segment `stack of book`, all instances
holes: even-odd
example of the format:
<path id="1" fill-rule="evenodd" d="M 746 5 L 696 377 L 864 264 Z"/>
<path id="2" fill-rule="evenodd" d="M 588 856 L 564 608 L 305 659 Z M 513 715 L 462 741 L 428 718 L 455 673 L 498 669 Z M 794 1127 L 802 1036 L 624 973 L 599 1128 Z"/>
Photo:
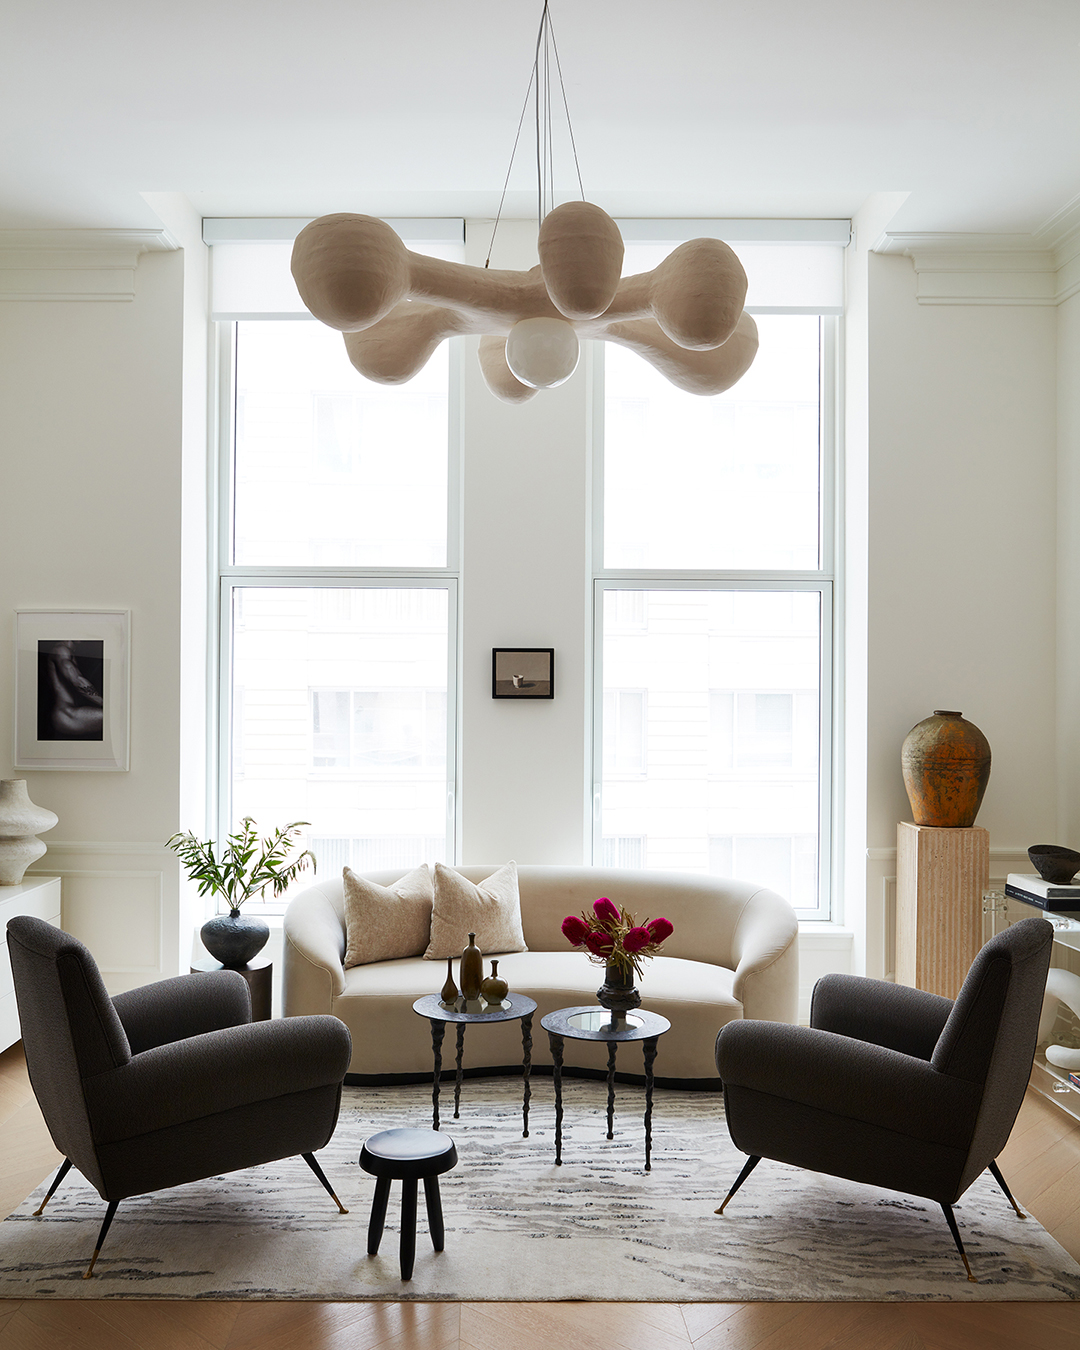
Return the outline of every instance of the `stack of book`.
<path id="1" fill-rule="evenodd" d="M 1046 881 L 1036 874 L 1015 874 L 1008 874 L 1005 889 L 1006 894 L 1047 911 L 1056 912 L 1080 912 L 1080 885 L 1058 885 Z"/>

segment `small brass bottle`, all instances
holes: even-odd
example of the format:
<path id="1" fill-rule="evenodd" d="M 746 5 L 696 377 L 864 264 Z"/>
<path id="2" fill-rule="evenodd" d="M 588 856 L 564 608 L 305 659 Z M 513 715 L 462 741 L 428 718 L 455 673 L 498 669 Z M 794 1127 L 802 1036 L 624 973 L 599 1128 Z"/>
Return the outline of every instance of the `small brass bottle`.
<path id="1" fill-rule="evenodd" d="M 459 977 L 461 985 L 461 993 L 468 1003 L 479 999 L 483 977 L 482 954 L 475 944 L 475 933 L 469 933 L 469 945 L 463 950 L 459 967 Z"/>
<path id="2" fill-rule="evenodd" d="M 447 977 L 440 994 L 442 1004 L 446 1007 L 452 1007 L 456 1002 L 458 994 L 458 989 L 453 977 L 452 963 L 453 957 L 447 957 Z"/>

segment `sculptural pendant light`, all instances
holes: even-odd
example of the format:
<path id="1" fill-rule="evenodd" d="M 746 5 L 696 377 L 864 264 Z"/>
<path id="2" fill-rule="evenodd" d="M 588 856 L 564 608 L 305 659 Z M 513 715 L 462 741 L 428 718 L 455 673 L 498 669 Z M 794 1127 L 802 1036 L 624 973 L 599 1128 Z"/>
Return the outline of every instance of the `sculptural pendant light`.
<path id="1" fill-rule="evenodd" d="M 492 236 L 494 241 L 529 100 L 535 107 L 539 265 L 526 272 L 474 267 L 410 252 L 388 224 L 371 216 L 343 213 L 318 218 L 302 229 L 293 246 L 292 271 L 302 300 L 314 317 L 342 332 L 353 367 L 375 382 L 394 384 L 413 378 L 445 338 L 466 334 L 480 335 L 478 359 L 487 386 L 502 400 L 516 404 L 567 381 L 576 369 L 581 338 L 600 338 L 633 349 L 678 388 L 703 396 L 728 390 L 749 369 L 757 350 L 757 325 L 743 309 L 747 280 L 736 254 L 719 239 L 699 238 L 681 244 L 651 272 L 622 278 L 624 244 L 614 219 L 585 199 L 548 2 L 544 1 L 528 89 Z M 554 138 L 552 132 L 552 59 L 560 90 L 582 199 L 555 206 Z"/>

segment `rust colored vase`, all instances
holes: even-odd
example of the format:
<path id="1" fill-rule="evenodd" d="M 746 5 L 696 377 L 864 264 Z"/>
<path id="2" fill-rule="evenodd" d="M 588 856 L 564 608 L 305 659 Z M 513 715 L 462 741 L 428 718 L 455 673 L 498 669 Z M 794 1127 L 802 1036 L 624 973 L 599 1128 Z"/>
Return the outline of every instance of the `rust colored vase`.
<path id="1" fill-rule="evenodd" d="M 904 782 L 916 824 L 942 828 L 965 828 L 974 825 L 990 775 L 992 749 L 983 733 L 959 712 L 935 710 L 934 714 L 913 727 L 904 740 L 901 759 Z"/>

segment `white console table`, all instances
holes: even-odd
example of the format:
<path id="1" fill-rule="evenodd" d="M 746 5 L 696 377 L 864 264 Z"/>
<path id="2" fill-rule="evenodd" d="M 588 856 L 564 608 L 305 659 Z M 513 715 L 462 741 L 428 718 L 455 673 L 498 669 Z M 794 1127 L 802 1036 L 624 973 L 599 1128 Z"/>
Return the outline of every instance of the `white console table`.
<path id="1" fill-rule="evenodd" d="M 0 886 L 0 986 L 0 1050 L 8 1048 L 21 1038 L 21 1033 L 8 951 L 6 926 L 9 919 L 21 915 L 33 915 L 59 927 L 61 922 L 61 878 L 57 876 L 26 876 L 22 882 L 13 886 Z"/>

